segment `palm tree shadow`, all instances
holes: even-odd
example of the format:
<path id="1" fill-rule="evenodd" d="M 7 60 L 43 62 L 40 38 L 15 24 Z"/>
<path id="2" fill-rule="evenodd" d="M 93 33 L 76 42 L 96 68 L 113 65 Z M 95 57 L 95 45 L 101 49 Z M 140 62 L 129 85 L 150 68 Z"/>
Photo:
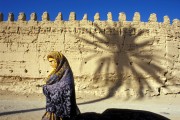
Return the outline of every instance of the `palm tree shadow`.
<path id="1" fill-rule="evenodd" d="M 116 30 L 112 27 L 108 26 L 106 29 L 100 28 L 98 24 L 94 24 L 94 33 L 87 31 L 88 35 L 92 37 L 94 40 L 79 36 L 74 36 L 81 40 L 83 44 L 90 46 L 96 49 L 90 49 L 79 46 L 79 50 L 84 51 L 92 52 L 93 53 L 83 60 L 87 62 L 96 58 L 98 58 L 97 63 L 97 67 L 94 72 L 93 79 L 92 77 L 93 84 L 103 83 L 102 87 L 107 87 L 108 91 L 105 97 L 95 100 L 90 101 L 78 104 L 83 104 L 96 102 L 107 99 L 116 95 L 118 90 L 123 88 L 125 94 L 126 100 L 130 99 L 133 93 L 137 99 L 142 99 L 145 94 L 151 94 L 154 90 L 156 95 L 160 95 L 160 87 L 165 86 L 166 81 L 161 80 L 160 77 L 165 77 L 166 69 L 162 68 L 160 64 L 156 64 L 161 61 L 165 62 L 168 60 L 163 57 L 153 54 L 151 46 L 155 40 L 154 38 L 147 38 L 140 42 L 138 42 L 140 37 L 149 32 L 147 29 L 139 30 L 133 27 L 129 27 L 123 28 Z M 158 86 L 156 91 L 153 86 L 153 85 L 154 83 Z M 99 58 L 99 53 L 104 55 Z M 83 69 L 83 61 L 80 68 Z M 112 66 L 115 69 L 112 72 Z M 105 77 L 97 77 L 101 75 Z M 154 81 L 153 84 L 150 82 Z M 95 90 L 96 88 L 91 87 Z M 98 36 L 101 35 L 101 37 Z"/>

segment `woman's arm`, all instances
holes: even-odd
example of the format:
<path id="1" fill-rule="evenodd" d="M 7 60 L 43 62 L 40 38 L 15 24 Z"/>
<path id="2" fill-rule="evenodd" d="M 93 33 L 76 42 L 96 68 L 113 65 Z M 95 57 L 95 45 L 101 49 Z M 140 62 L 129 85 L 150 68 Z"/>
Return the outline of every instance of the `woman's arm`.
<path id="1" fill-rule="evenodd" d="M 51 112 L 53 112 L 54 114 L 55 110 L 55 105 L 53 101 L 51 99 L 51 94 L 48 89 L 46 84 L 45 86 L 44 84 L 43 88 L 43 92 L 46 97 L 46 111 Z"/>

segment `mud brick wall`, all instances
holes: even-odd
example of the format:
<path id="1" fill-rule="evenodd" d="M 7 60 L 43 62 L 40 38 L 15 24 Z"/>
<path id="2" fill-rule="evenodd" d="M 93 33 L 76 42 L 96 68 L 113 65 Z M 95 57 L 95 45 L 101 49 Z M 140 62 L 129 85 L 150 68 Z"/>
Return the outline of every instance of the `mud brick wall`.
<path id="1" fill-rule="evenodd" d="M 110 11 L 107 15 L 107 20 L 101 21 L 99 13 L 95 13 L 94 21 L 89 21 L 86 13 L 81 20 L 76 20 L 76 14 L 73 12 L 70 13 L 68 22 L 62 19 L 62 13 L 59 13 L 54 21 L 50 21 L 48 12 L 44 12 L 41 21 L 37 21 L 36 13 L 32 13 L 30 16 L 30 20 L 26 20 L 26 16 L 25 13 L 20 13 L 16 22 L 14 19 L 14 13 L 9 13 L 7 21 L 4 22 L 3 13 L 0 13 L 0 71 L 1 81 L 0 89 L 13 91 L 36 92 L 40 92 L 40 89 L 34 86 L 41 83 L 42 79 L 46 77 L 50 69 L 49 65 L 46 59 L 46 55 L 51 51 L 55 50 L 60 51 L 67 57 L 74 73 L 76 85 L 76 90 L 80 93 L 84 93 L 110 97 L 111 96 L 121 96 L 129 97 L 131 96 L 142 97 L 146 95 L 151 96 L 166 94 L 175 94 L 180 92 L 179 86 L 180 82 L 180 59 L 179 55 L 180 51 L 180 22 L 178 19 L 174 19 L 171 24 L 168 16 L 164 16 L 164 22 L 158 22 L 156 14 L 151 14 L 149 18 L 148 22 L 142 22 L 140 14 L 137 12 L 135 13 L 132 21 L 126 21 L 126 13 L 119 13 L 118 21 L 113 21 Z"/>

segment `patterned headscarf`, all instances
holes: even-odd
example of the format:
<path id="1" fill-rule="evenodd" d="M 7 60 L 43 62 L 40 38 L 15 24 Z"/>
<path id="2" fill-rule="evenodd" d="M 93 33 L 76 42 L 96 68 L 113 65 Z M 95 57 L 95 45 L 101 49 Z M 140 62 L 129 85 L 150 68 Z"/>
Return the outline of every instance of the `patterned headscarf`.
<path id="1" fill-rule="evenodd" d="M 57 51 L 53 51 L 51 52 L 47 55 L 47 59 L 51 58 L 55 59 L 57 63 L 57 67 L 51 72 L 46 81 L 46 84 L 53 84 L 51 83 L 58 80 L 56 79 L 60 80 L 64 74 L 65 72 L 65 70 L 70 69 L 69 63 L 68 62 L 65 56 L 61 53 Z M 52 80 L 54 76 L 55 80 L 53 82 Z"/>

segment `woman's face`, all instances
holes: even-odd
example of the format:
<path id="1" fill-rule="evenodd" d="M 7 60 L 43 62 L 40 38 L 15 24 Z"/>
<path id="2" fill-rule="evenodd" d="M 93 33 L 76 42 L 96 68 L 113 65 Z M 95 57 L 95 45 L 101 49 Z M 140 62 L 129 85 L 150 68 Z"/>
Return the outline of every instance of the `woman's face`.
<path id="1" fill-rule="evenodd" d="M 50 65 L 54 70 L 57 66 L 57 61 L 53 58 L 49 58 L 48 60 L 50 64 Z"/>

